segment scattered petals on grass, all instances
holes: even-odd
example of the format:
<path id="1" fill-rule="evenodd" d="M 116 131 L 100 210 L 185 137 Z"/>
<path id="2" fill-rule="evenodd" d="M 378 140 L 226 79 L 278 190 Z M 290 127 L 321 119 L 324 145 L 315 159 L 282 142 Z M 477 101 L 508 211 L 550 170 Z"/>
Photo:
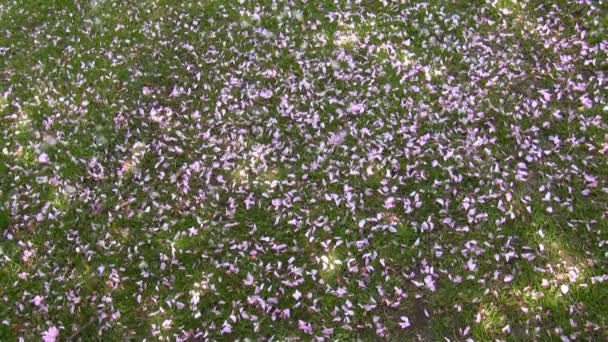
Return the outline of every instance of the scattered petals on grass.
<path id="1" fill-rule="evenodd" d="M 43 332 L 42 337 L 42 341 L 47 342 L 56 342 L 59 336 L 59 330 L 56 326 L 51 326 L 47 331 Z"/>
<path id="2" fill-rule="evenodd" d="M 10 0 L 0 3 L 0 287 L 0 340 L 158 340 L 162 341 L 269 340 L 607 340 L 608 264 L 608 122 L 606 1 L 324 1 L 305 3 L 293 1 L 50 1 Z"/>

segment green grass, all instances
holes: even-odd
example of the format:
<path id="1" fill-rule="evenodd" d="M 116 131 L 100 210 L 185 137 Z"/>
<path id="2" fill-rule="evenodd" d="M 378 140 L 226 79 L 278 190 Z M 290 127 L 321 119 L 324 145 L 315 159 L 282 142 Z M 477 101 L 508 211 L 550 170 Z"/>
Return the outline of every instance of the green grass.
<path id="1" fill-rule="evenodd" d="M 332 340 L 542 340 L 607 338 L 607 257 L 608 173 L 605 74 L 605 1 L 589 4 L 564 1 L 448 1 L 369 3 L 326 1 L 313 3 L 201 1 L 197 2 L 47 1 L 1 1 L 0 6 L 0 315 L 0 340 L 38 340 L 51 327 L 59 328 L 59 339 L 104 340 L 247 339 L 306 340 L 323 336 Z M 365 104 L 364 113 L 349 113 L 352 103 Z M 312 335 L 300 328 L 300 321 L 312 324 Z M 398 327 L 404 315 L 412 324 L 406 329 Z M 585 95 L 594 102 L 588 109 L 581 100 Z M 273 91 L 269 99 L 259 95 L 263 89 Z M 528 176 L 516 175 L 523 162 Z M 254 278 L 253 286 L 244 284 L 248 273 Z M 552 95 L 544 104 L 543 89 Z M 198 290 L 200 302 L 190 302 Z"/>

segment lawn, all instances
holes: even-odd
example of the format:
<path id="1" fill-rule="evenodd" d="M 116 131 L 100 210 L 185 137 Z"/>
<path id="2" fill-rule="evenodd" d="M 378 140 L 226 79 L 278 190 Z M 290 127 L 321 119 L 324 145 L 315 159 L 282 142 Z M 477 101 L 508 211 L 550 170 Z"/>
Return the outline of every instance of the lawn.
<path id="1" fill-rule="evenodd" d="M 608 4 L 605 0 L 331 1 L 0 0 L 0 341 L 133 341 L 271 340 L 275 341 L 608 340 Z"/>

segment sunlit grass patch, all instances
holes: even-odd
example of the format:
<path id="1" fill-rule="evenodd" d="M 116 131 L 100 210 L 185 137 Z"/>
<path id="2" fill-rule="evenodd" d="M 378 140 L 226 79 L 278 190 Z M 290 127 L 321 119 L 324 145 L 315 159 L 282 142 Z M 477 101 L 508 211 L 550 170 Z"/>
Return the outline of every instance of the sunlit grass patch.
<path id="1" fill-rule="evenodd" d="M 323 279 L 328 280 L 333 280 L 340 272 L 343 267 L 344 263 L 340 258 L 340 253 L 335 249 L 330 252 L 319 257 L 318 258 L 317 262 L 320 262 L 321 266 L 321 275 Z"/>
<path id="2" fill-rule="evenodd" d="M 508 0 L 498 0 L 490 3 L 491 5 L 499 10 L 502 14 L 509 15 L 513 13 L 520 14 L 519 11 L 523 11 L 526 7 L 528 1 Z"/>
<path id="3" fill-rule="evenodd" d="M 499 309 L 496 305 L 490 303 L 490 304 L 482 306 L 477 313 L 477 318 L 482 329 L 489 332 L 490 331 L 494 332 L 499 330 L 506 325 L 507 319 L 503 313 Z"/>
<path id="4" fill-rule="evenodd" d="M 337 47 L 350 48 L 354 47 L 359 42 L 359 38 L 357 34 L 353 32 L 349 32 L 337 31 L 335 34 L 334 39 L 334 43 Z"/>

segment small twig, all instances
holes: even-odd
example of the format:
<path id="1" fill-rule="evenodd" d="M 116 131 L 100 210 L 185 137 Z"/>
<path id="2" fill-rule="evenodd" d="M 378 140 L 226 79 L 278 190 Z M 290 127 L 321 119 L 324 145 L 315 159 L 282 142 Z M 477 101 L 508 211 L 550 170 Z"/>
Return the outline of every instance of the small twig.
<path id="1" fill-rule="evenodd" d="M 68 341 L 74 341 L 76 337 L 78 337 L 84 329 L 85 329 L 90 325 L 95 322 L 95 317 L 92 317 L 90 320 L 79 329 L 70 336 L 67 340 Z"/>

